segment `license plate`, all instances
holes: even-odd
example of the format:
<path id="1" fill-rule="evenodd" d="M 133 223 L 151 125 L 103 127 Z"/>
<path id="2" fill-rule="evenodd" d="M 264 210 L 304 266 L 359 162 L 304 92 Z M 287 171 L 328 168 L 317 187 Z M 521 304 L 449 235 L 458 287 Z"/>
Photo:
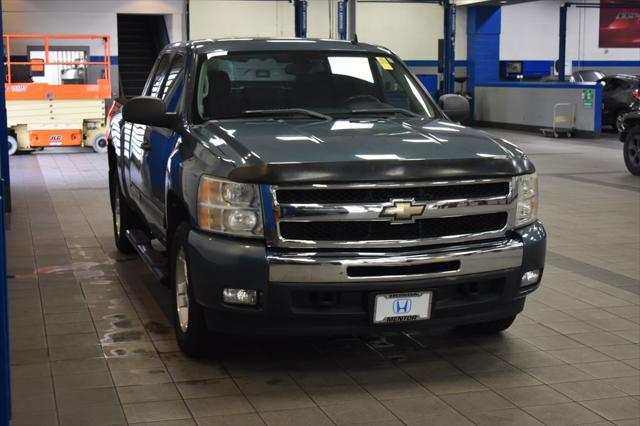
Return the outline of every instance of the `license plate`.
<path id="1" fill-rule="evenodd" d="M 430 318 L 432 297 L 432 292 L 428 291 L 422 292 L 401 293 L 385 294 L 379 294 L 375 296 L 374 314 L 373 323 L 395 323 L 425 320 Z"/>

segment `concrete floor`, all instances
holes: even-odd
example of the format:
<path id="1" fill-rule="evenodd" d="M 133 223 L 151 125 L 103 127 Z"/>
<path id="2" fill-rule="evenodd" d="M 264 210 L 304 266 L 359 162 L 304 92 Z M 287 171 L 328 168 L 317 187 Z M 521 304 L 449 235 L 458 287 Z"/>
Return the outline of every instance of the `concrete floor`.
<path id="1" fill-rule="evenodd" d="M 114 248 L 108 199 L 106 157 L 86 152 L 65 155 L 57 151 L 11 157 L 13 205 L 8 235 L 9 287 L 14 426 L 143 424 L 160 425 L 394 425 L 398 424 L 439 425 L 640 424 L 640 178 L 629 175 L 623 165 L 621 145 L 612 138 L 591 140 L 554 140 L 526 134 L 492 131 L 521 145 L 538 167 L 542 194 L 540 215 L 550 233 L 548 260 L 542 287 L 529 298 L 524 312 L 507 332 L 498 337 L 468 337 L 445 331 L 351 338 L 235 343 L 216 359 L 193 361 L 178 353 L 165 311 L 169 298 L 138 258 L 119 255 Z"/>

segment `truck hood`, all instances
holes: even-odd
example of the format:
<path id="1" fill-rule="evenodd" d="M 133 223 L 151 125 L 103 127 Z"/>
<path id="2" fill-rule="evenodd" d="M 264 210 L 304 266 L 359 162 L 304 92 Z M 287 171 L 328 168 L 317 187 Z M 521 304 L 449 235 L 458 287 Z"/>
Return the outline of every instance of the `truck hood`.
<path id="1" fill-rule="evenodd" d="M 435 178 L 512 176 L 533 171 L 533 166 L 518 148 L 506 141 L 495 138 L 486 133 L 443 120 L 413 118 L 409 119 L 352 119 L 324 121 L 259 119 L 214 121 L 192 128 L 193 133 L 212 153 L 234 165 L 227 176 L 234 181 L 264 183 L 341 182 L 430 179 Z"/>

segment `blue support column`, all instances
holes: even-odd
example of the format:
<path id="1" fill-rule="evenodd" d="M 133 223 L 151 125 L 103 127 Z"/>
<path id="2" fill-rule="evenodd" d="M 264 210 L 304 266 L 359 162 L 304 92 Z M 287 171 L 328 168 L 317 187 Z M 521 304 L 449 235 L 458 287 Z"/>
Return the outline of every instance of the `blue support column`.
<path id="1" fill-rule="evenodd" d="M 560 6 L 559 40 L 559 56 L 557 66 L 559 81 L 565 81 L 565 72 L 566 50 L 566 42 L 567 20 L 567 5 Z"/>
<path id="2" fill-rule="evenodd" d="M 7 123 L 5 96 L 4 86 L 0 92 L 0 216 L 0 426 L 9 426 L 11 412 L 10 379 L 9 344 L 8 307 L 7 282 L 5 231 L 6 189 L 9 183 Z M 0 82 L 5 83 L 5 68 L 4 63 L 0 68 Z M 4 58 L 4 47 L 0 42 L 0 57 Z M 2 34 L 2 22 L 0 18 L 0 34 Z M 0 16 L 2 16 L 2 6 L 0 2 Z"/>
<path id="3" fill-rule="evenodd" d="M 347 11 L 346 0 L 339 0 L 337 4 L 337 22 L 338 38 L 341 40 L 347 40 Z"/>
<path id="4" fill-rule="evenodd" d="M 449 1 L 451 0 L 444 0 L 444 52 L 443 83 L 441 89 L 443 94 L 455 93 L 455 48 L 456 6 Z"/>
<path id="5" fill-rule="evenodd" d="M 467 86 L 467 91 L 473 96 L 474 88 L 477 83 L 494 82 L 499 80 L 499 54 L 501 23 L 501 10 L 499 6 L 476 6 L 467 8 L 467 31 L 468 35 L 467 50 L 467 71 L 468 75 Z"/>
<path id="6" fill-rule="evenodd" d="M 307 0 L 294 0 L 295 20 L 295 37 L 303 38 L 307 38 Z"/>

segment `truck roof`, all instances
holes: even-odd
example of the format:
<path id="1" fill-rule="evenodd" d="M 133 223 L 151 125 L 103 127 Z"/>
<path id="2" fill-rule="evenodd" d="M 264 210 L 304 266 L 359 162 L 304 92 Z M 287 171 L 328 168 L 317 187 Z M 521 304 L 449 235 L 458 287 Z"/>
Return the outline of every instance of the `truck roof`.
<path id="1" fill-rule="evenodd" d="M 254 51 L 325 51 L 360 52 L 384 54 L 392 54 L 390 50 L 383 47 L 364 43 L 355 43 L 350 41 L 327 39 L 301 38 L 252 38 L 249 37 L 245 38 L 234 38 L 202 39 L 176 43 L 170 45 L 169 49 L 172 47 L 183 47 L 190 46 L 200 53 L 205 53 L 220 50 L 231 52 Z"/>

